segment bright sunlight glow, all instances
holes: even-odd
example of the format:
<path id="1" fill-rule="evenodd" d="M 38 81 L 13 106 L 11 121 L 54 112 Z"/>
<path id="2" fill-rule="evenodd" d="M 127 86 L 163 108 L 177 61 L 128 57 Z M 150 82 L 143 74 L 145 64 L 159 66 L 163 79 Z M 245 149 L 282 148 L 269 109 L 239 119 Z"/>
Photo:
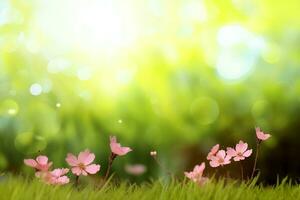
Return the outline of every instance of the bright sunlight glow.
<path id="1" fill-rule="evenodd" d="M 116 48 L 122 48 L 132 44 L 135 40 L 137 36 L 137 25 L 132 8 L 126 6 L 122 3 L 114 4 L 113 1 L 105 1 L 93 0 L 89 1 L 81 0 L 70 0 L 60 1 L 56 0 L 46 1 L 44 0 L 39 3 L 35 18 L 36 20 L 35 29 L 39 29 L 46 37 L 50 41 L 45 41 L 50 44 L 63 47 L 67 50 L 71 48 L 80 48 L 86 51 L 92 51 L 111 48 L 110 50 L 114 50 Z"/>

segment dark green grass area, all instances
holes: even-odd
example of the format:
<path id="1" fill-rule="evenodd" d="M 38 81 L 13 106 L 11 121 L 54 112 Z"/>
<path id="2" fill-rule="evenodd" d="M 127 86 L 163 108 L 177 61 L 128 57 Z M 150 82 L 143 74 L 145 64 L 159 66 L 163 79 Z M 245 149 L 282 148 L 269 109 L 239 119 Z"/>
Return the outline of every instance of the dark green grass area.
<path id="1" fill-rule="evenodd" d="M 237 199 L 242 200 L 267 199 L 271 200 L 290 199 L 296 200 L 300 198 L 300 185 L 292 185 L 285 180 L 276 186 L 272 187 L 264 187 L 253 183 L 249 184 L 236 182 L 225 183 L 225 181 L 211 181 L 203 187 L 200 187 L 189 181 L 155 181 L 151 183 L 145 183 L 140 185 L 125 183 L 125 182 L 118 184 L 109 183 L 99 189 L 92 185 L 82 186 L 78 189 L 71 184 L 63 186 L 53 186 L 47 185 L 35 179 L 31 180 L 19 177 L 9 177 L 7 178 L 2 178 L 0 182 L 0 199 L 15 200 L 25 200 L 29 199 L 40 200 L 54 199 L 63 200 L 76 200 L 99 199 L 116 200 L 120 199 L 140 200 L 147 199 L 154 200 L 159 199 L 163 200 L 174 199 L 202 199 L 206 200 L 210 199 L 223 200 L 233 200 Z"/>

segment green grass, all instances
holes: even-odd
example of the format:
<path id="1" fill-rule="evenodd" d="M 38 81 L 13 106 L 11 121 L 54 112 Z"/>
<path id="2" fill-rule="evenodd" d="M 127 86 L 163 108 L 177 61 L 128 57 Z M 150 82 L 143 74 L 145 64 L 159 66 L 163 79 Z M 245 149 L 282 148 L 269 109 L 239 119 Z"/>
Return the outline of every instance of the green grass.
<path id="1" fill-rule="evenodd" d="M 242 183 L 235 182 L 227 183 L 223 181 L 215 182 L 211 182 L 201 188 L 191 182 L 187 182 L 185 183 L 177 181 L 165 182 L 167 181 L 156 181 L 152 183 L 147 183 L 139 185 L 134 184 L 122 183 L 118 185 L 112 184 L 108 184 L 100 189 L 97 189 L 93 186 L 85 186 L 81 189 L 77 189 L 71 184 L 64 186 L 50 186 L 42 183 L 37 180 L 31 180 L 18 177 L 13 177 L 0 180 L 0 199 L 10 200 L 27 199 L 48 200 L 46 199 L 71 200 L 104 199 L 113 200 L 123 199 L 138 200 L 149 199 L 154 200 L 159 199 L 163 200 L 174 199 L 202 199 L 206 200 L 211 199 L 224 200 L 228 199 L 229 200 L 239 199 L 243 200 L 264 199 L 276 200 L 285 199 L 300 199 L 300 186 L 298 185 L 293 186 L 285 180 L 276 186 L 272 187 L 266 187 L 258 186 L 253 183 L 249 185 Z"/>

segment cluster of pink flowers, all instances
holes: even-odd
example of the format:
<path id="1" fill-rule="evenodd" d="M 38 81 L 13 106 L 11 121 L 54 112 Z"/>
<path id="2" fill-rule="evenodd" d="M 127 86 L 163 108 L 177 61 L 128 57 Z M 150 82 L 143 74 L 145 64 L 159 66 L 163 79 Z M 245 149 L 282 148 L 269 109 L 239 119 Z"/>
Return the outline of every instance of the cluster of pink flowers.
<path id="1" fill-rule="evenodd" d="M 234 161 L 239 161 L 243 160 L 247 157 L 249 157 L 252 153 L 252 149 L 249 149 L 248 151 L 248 144 L 240 140 L 238 144 L 236 144 L 235 149 L 230 147 L 227 147 L 227 151 L 223 150 L 219 150 L 219 144 L 215 145 L 208 154 L 207 159 L 211 161 L 209 163 L 211 167 L 217 167 L 229 164 L 231 163 L 231 161 L 232 157 Z"/>
<path id="2" fill-rule="evenodd" d="M 210 151 L 207 156 L 207 160 L 209 160 L 209 162 L 210 166 L 214 168 L 230 164 L 232 160 L 236 162 L 244 160 L 252 155 L 252 149 L 248 149 L 248 144 L 240 140 L 238 144 L 235 145 L 235 148 L 229 147 L 226 148 L 226 151 L 222 149 L 220 149 L 220 145 L 218 144 L 212 147 Z M 201 186 L 205 184 L 208 180 L 208 178 L 207 177 L 203 177 L 203 173 L 205 168 L 205 163 L 203 162 L 202 161 L 201 165 L 196 165 L 193 170 L 194 171 L 184 173 L 186 177 Z M 271 136 L 270 134 L 266 134 L 259 129 L 261 128 L 256 128 L 256 132 L 257 144 L 259 145 L 261 142 L 266 140 L 270 138 Z M 256 161 L 255 160 L 254 168 L 255 170 L 256 165 Z"/>
<path id="3" fill-rule="evenodd" d="M 66 168 L 58 168 L 50 171 L 50 169 L 53 163 L 48 161 L 48 157 L 44 155 L 40 155 L 35 159 L 24 159 L 24 163 L 28 166 L 36 169 L 35 176 L 43 181 L 48 184 L 55 185 L 62 185 L 66 184 L 70 182 L 70 180 L 67 174 L 70 170 L 70 169 Z M 100 171 L 100 165 L 96 164 L 92 164 L 95 159 L 95 154 L 86 149 L 85 151 L 81 152 L 76 156 L 70 153 L 67 154 L 66 161 L 71 169 L 71 172 L 78 177 L 82 175 L 86 176 L 90 174 L 95 174 Z M 110 139 L 110 146 L 113 157 L 126 155 L 128 152 L 133 151 L 128 147 L 123 147 L 117 142 L 116 137 L 112 136 Z"/>
<path id="4" fill-rule="evenodd" d="M 93 163 L 95 159 L 95 154 L 86 149 L 85 151 L 81 152 L 76 156 L 70 153 L 67 154 L 66 161 L 71 168 L 58 168 L 50 171 L 52 164 L 53 163 L 48 161 L 48 157 L 44 155 L 40 155 L 35 159 L 24 159 L 24 163 L 36 170 L 35 176 L 39 178 L 48 184 L 57 185 L 63 185 L 69 183 L 70 179 L 67 175 L 70 170 L 76 177 L 76 183 L 78 183 L 78 179 L 80 175 L 86 176 L 99 173 L 101 165 Z M 252 149 L 248 149 L 248 144 L 240 140 L 238 144 L 235 145 L 235 148 L 227 147 L 226 150 L 220 148 L 220 144 L 213 146 L 207 156 L 207 160 L 209 161 L 209 165 L 214 168 L 230 164 L 232 161 L 237 162 L 244 160 L 252 155 Z M 123 156 L 133 150 L 128 147 L 122 147 L 120 143 L 118 143 L 115 136 L 110 136 L 110 144 L 111 154 L 109 158 L 108 165 L 104 180 L 107 180 L 114 159 L 118 156 Z M 194 167 L 192 171 L 183 173 L 186 177 L 200 186 L 202 186 L 209 181 L 208 177 L 203 176 L 205 168 L 205 161 Z M 253 176 L 255 171 L 258 154 L 258 149 L 261 142 L 270 138 L 271 134 L 266 134 L 259 129 L 261 128 L 256 128 L 257 148 L 255 161 L 251 178 Z M 144 173 L 146 169 L 143 165 L 126 165 L 126 171 L 131 174 L 138 175 Z M 151 151 L 150 154 L 155 160 L 157 164 L 169 173 L 161 164 L 158 159 L 156 151 Z"/>

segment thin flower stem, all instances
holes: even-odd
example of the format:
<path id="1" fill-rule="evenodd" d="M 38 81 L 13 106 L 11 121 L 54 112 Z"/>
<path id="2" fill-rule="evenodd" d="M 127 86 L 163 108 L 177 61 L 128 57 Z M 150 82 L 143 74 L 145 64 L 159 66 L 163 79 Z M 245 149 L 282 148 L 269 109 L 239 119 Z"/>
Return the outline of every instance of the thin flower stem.
<path id="1" fill-rule="evenodd" d="M 242 182 L 244 178 L 243 173 L 243 167 L 242 162 L 239 162 L 240 166 L 241 174 L 241 176 Z"/>
<path id="2" fill-rule="evenodd" d="M 215 172 L 213 176 L 216 178 L 214 179 L 217 179 L 218 173 L 219 171 L 217 167 L 215 170 Z"/>
<path id="3" fill-rule="evenodd" d="M 108 167 L 105 175 L 104 181 L 106 181 L 107 180 L 112 166 L 113 162 L 117 155 L 113 153 L 111 153 L 111 155 L 109 157 Z"/>
<path id="4" fill-rule="evenodd" d="M 256 171 L 256 167 L 259 153 L 260 142 L 258 141 L 257 140 L 256 154 L 253 168 L 251 176 L 250 180 L 251 179 L 253 179 L 255 171 Z"/>
<path id="5" fill-rule="evenodd" d="M 76 176 L 75 182 L 75 186 L 78 187 L 79 183 L 79 176 Z"/>
<path id="6" fill-rule="evenodd" d="M 226 174 L 227 178 L 228 179 L 232 178 L 230 176 L 230 171 L 225 172 L 228 174 Z"/>
<path id="7" fill-rule="evenodd" d="M 157 158 L 156 156 L 152 156 L 160 168 L 164 171 L 170 176 L 172 177 L 172 173 L 163 166 Z"/>

